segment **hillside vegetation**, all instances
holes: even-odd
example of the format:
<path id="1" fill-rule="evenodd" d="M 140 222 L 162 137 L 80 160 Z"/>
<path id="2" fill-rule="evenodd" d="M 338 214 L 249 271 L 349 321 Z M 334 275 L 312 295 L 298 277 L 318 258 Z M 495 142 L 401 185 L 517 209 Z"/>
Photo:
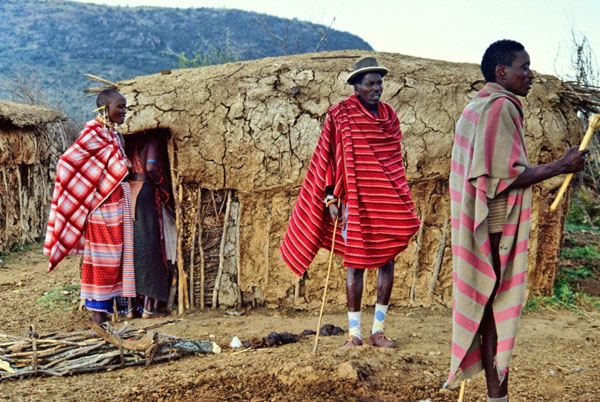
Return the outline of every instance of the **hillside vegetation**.
<path id="1" fill-rule="evenodd" d="M 178 67 L 176 54 L 184 54 L 191 59 L 195 51 L 205 55 L 215 51 L 223 53 L 231 60 L 242 60 L 296 53 L 343 49 L 371 49 L 368 43 L 354 35 L 306 22 L 284 19 L 246 11 L 204 8 L 114 7 L 57 0 L 0 0 L 0 78 L 5 82 L 29 70 L 23 66 L 32 66 L 37 73 L 41 88 L 55 104 L 59 103 L 62 108 L 77 119 L 88 118 L 94 102 L 90 99 L 82 100 L 82 90 L 91 84 L 82 74 L 89 73 L 114 81 L 158 72 L 163 69 Z M 0 98 L 9 99 L 11 94 L 0 88 Z"/>

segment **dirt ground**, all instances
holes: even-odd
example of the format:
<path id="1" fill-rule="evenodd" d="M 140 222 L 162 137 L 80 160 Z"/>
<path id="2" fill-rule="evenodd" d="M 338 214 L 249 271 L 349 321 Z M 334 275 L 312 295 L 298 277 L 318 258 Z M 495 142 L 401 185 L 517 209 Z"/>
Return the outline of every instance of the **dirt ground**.
<path id="1" fill-rule="evenodd" d="M 0 400 L 29 401 L 44 400 L 79 401 L 83 400 L 170 401 L 178 400 L 205 401 L 457 401 L 458 390 L 440 390 L 447 376 L 450 358 L 451 312 L 447 309 L 402 309 L 392 307 L 386 322 L 386 334 L 398 344 L 395 349 L 383 350 L 365 346 L 349 351 L 338 351 L 344 336 L 320 337 L 318 353 L 310 353 L 315 338 L 311 336 L 304 341 L 275 348 L 236 352 L 226 347 L 235 334 L 242 340 L 266 336 L 273 331 L 299 333 L 305 329 L 314 329 L 317 323 L 317 313 L 261 309 L 242 312 L 238 315 L 222 310 L 193 310 L 180 317 L 181 321 L 162 327 L 158 331 L 183 337 L 216 341 L 224 348 L 221 354 L 192 356 L 143 368 L 135 368 L 58 378 L 43 377 L 0 382 Z M 580 313 L 543 311 L 525 314 L 522 320 L 511 370 L 510 393 L 512 401 L 600 401 L 600 312 Z M 70 257 L 51 274 L 45 272 L 47 260 L 38 249 L 8 256 L 0 265 L 0 332 L 22 336 L 32 322 L 39 332 L 53 331 L 68 332 L 87 328 L 88 313 L 60 305 L 49 313 L 49 301 L 37 300 L 47 292 L 78 285 L 79 259 Z M 482 375 L 467 385 L 465 401 L 485 401 L 485 383 Z M 327 312 L 322 321 L 346 328 L 346 313 L 340 310 Z M 372 307 L 363 311 L 363 331 L 365 335 L 372 321 Z M 149 320 L 136 319 L 134 326 L 145 326 Z"/>

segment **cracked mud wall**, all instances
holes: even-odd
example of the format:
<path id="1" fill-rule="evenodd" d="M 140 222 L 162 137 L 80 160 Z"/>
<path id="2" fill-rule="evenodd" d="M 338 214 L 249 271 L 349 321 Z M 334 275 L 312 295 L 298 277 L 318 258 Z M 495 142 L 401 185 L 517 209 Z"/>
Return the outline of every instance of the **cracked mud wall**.
<path id="1" fill-rule="evenodd" d="M 304 279 L 298 280 L 280 259 L 279 246 L 328 108 L 351 93 L 351 87 L 344 81 L 354 61 L 370 52 L 339 51 L 267 59 L 194 69 L 176 70 L 119 83 L 121 92 L 126 96 L 130 109 L 125 132 L 165 129 L 172 135 L 176 149 L 174 162 L 184 188 L 231 189 L 242 208 L 232 236 L 226 236 L 236 254 L 238 272 L 228 274 L 232 296 L 224 299 L 220 305 L 234 305 L 237 285 L 244 303 L 312 309 L 319 305 L 327 265 L 327 251 L 320 252 Z M 483 82 L 477 65 L 444 62 L 385 53 L 373 53 L 391 72 L 385 77 L 383 100 L 394 107 L 401 121 L 407 178 L 423 225 L 406 250 L 398 257 L 392 303 L 404 305 L 451 305 L 452 276 L 450 242 L 448 178 L 455 123 L 465 106 Z M 526 141 L 531 163 L 535 165 L 557 159 L 581 137 L 581 128 L 574 112 L 560 97 L 562 83 L 552 76 L 539 76 L 524 103 Z M 549 213 L 549 204 L 563 178 L 555 178 L 535 187 L 528 266 L 529 291 L 533 293 L 550 293 L 558 260 L 567 203 L 555 214 Z M 328 292 L 329 304 L 345 305 L 345 271 L 336 258 Z M 376 272 L 368 272 L 364 301 L 367 305 L 375 302 Z M 194 208 L 194 197 L 184 197 L 182 209 L 188 216 Z M 185 227 L 184 237 L 192 231 Z"/>
<path id="2" fill-rule="evenodd" d="M 58 124 L 41 123 L 37 126 L 28 126 L 22 127 L 16 126 L 0 118 L 0 186 L 2 195 L 0 199 L 0 251 L 38 241 L 45 233 L 54 180 L 54 169 L 59 153 L 53 145 L 52 140 L 56 132 L 63 128 Z"/>

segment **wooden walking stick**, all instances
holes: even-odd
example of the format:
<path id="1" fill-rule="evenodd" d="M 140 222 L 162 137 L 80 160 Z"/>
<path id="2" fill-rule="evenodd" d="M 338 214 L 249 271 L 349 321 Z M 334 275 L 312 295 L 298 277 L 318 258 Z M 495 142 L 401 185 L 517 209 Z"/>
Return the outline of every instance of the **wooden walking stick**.
<path id="1" fill-rule="evenodd" d="M 326 299 L 326 296 L 332 263 L 335 245 L 335 240 L 338 222 L 339 218 L 336 217 L 334 224 L 333 234 L 329 260 L 324 291 L 323 296 L 322 303 L 319 316 L 318 323 L 316 330 L 316 336 L 314 346 L 312 352 L 316 352 L 321 324 L 322 317 L 325 303 Z M 338 209 L 339 207 L 339 201 L 338 203 Z"/>
<path id="2" fill-rule="evenodd" d="M 458 402 L 463 402 L 464 395 L 465 391 L 466 384 L 466 380 L 463 380 L 461 383 L 460 391 L 459 393 Z"/>
<path id="3" fill-rule="evenodd" d="M 587 131 L 580 145 L 579 150 L 585 150 L 595 130 L 600 127 L 600 114 L 593 114 L 590 118 Z M 571 180 L 574 175 L 573 173 L 569 173 L 566 177 L 553 203 L 551 204 L 550 209 L 551 212 L 555 211 L 569 185 Z"/>

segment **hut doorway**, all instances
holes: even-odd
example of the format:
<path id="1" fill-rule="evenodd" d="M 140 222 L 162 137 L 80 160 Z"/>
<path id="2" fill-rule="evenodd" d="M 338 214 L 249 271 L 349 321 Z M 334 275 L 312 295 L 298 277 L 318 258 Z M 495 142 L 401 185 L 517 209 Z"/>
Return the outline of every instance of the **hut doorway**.
<path id="1" fill-rule="evenodd" d="M 155 130 L 125 135 L 125 150 L 131 165 L 127 179 L 130 185 L 132 197 L 131 198 L 134 221 L 134 263 L 136 271 L 136 292 L 146 297 L 142 303 L 138 299 L 137 305 L 143 304 L 144 312 L 150 314 L 165 307 L 170 310 L 176 287 L 172 286 L 176 267 L 177 246 L 176 205 L 173 194 L 171 171 L 172 162 L 169 157 L 168 148 L 169 132 L 164 130 Z"/>
<path id="2" fill-rule="evenodd" d="M 145 143 L 152 142 L 158 145 L 160 163 L 166 181 L 162 187 L 168 189 L 168 206 L 175 228 L 175 239 L 176 261 L 169 265 L 169 279 L 170 287 L 168 309 L 176 304 L 180 313 L 185 309 L 197 307 L 242 306 L 242 296 L 238 285 L 239 255 L 239 220 L 241 205 L 234 190 L 205 188 L 200 181 L 182 182 L 178 173 L 177 151 L 169 131 L 157 129 L 125 135 L 126 151 L 131 161 L 135 150 Z"/>

